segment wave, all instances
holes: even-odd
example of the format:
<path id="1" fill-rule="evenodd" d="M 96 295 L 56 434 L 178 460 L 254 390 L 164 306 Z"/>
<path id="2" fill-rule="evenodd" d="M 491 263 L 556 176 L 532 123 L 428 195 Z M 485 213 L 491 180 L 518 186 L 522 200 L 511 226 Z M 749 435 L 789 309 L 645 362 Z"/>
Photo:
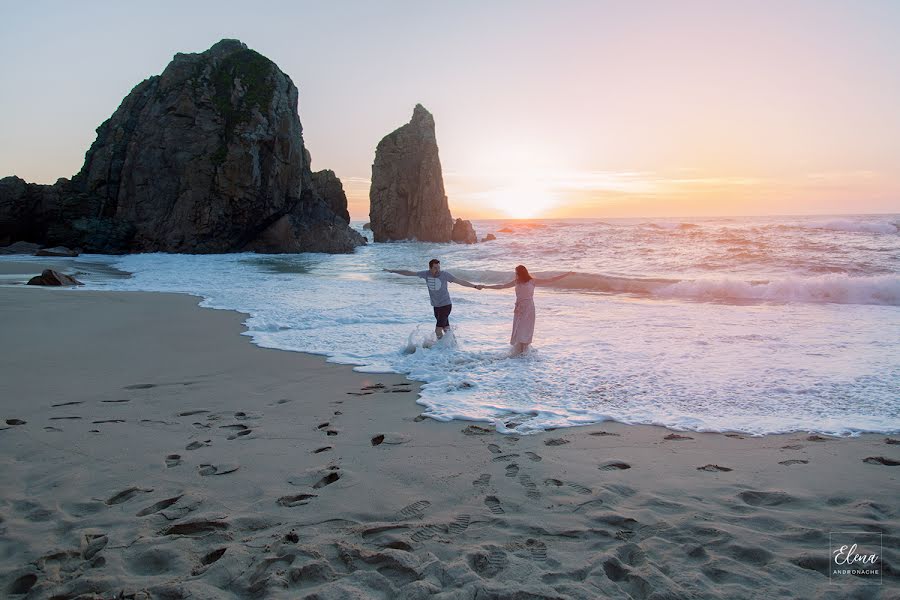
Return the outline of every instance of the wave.
<path id="1" fill-rule="evenodd" d="M 698 279 L 648 278 L 625 277 L 588 273 L 576 273 L 546 286 L 554 289 L 617 294 L 630 294 L 669 298 L 681 298 L 704 301 L 737 302 L 825 303 L 900 306 L 900 275 L 855 276 L 834 273 L 809 277 L 789 277 L 778 280 L 747 280 L 734 278 Z M 502 282 L 509 279 L 510 274 L 503 272 L 470 272 L 465 275 L 469 280 Z M 552 277 L 558 273 L 534 273 L 538 279 Z"/>
<path id="2" fill-rule="evenodd" d="M 866 221 L 858 221 L 842 219 L 819 223 L 815 223 L 805 226 L 814 229 L 821 229 L 854 233 L 870 233 L 893 234 L 900 232 L 900 227 L 897 223 L 890 221 L 880 221 L 876 222 Z"/>

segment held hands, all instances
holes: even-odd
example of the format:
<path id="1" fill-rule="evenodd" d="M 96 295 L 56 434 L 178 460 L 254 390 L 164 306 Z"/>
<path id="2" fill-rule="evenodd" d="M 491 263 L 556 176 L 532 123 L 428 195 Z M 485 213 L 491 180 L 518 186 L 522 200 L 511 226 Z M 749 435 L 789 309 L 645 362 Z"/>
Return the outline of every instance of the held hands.
<path id="1" fill-rule="evenodd" d="M 478 284 L 474 286 L 474 287 L 479 290 L 483 290 L 485 286 L 482 284 Z"/>

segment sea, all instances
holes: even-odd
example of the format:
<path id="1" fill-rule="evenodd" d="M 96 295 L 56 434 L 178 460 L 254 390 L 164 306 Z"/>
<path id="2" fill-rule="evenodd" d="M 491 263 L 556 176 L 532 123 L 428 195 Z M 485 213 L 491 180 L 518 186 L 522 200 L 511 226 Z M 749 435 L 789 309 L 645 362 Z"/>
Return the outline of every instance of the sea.
<path id="1" fill-rule="evenodd" d="M 346 255 L 306 254 L 183 255 L 154 253 L 119 256 L 82 255 L 78 260 L 100 262 L 130 273 L 132 277 L 91 279 L 85 289 L 179 292 L 198 296 L 202 307 L 246 312 L 246 334 L 257 346 L 318 354 L 368 373 L 401 373 L 424 383 L 418 402 L 424 415 L 433 419 L 483 422 L 503 433 L 523 434 L 608 421 L 660 425 L 684 431 L 731 431 L 754 435 L 795 432 L 847 435 L 900 432 L 900 215 L 842 216 L 474 221 L 479 238 L 493 232 L 497 240 L 472 245 L 401 242 L 370 244 Z M 478 284 L 510 282 L 516 265 L 523 264 L 538 278 L 574 272 L 558 282 L 537 288 L 535 341 L 526 356 L 511 357 L 509 343 L 515 298 L 513 290 L 478 290 L 452 285 L 451 334 L 437 342 L 425 281 L 387 273 L 383 269 L 425 270 L 433 257 L 455 276 Z M 351 225 L 372 239 L 358 221 Z"/>

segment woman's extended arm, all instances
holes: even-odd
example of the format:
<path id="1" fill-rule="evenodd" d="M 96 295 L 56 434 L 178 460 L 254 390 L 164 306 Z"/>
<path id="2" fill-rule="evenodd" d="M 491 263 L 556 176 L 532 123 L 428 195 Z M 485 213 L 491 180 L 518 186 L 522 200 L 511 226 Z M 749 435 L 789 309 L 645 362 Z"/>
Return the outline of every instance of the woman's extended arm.
<path id="1" fill-rule="evenodd" d="M 562 279 L 570 275 L 574 275 L 574 272 L 569 272 L 562 275 L 550 278 L 542 279 L 533 278 L 536 285 L 542 285 L 554 282 Z"/>
<path id="2" fill-rule="evenodd" d="M 514 280 L 504 284 L 488 285 L 482 286 L 486 289 L 493 289 L 497 290 L 502 289 L 514 287 L 516 282 L 515 280 Z"/>

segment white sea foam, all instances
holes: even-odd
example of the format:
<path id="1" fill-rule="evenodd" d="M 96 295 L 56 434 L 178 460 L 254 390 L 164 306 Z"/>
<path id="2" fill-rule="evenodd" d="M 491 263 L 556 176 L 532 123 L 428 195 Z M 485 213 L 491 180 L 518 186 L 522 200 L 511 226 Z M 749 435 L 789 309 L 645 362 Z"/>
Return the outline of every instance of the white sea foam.
<path id="1" fill-rule="evenodd" d="M 492 422 L 501 432 L 528 432 L 613 419 L 627 423 L 650 423 L 697 431 L 735 430 L 755 434 L 801 430 L 835 434 L 900 431 L 900 274 L 897 270 L 900 236 L 878 235 L 856 245 L 843 242 L 847 232 L 813 227 L 824 219 L 794 220 L 788 228 L 778 220 L 692 220 L 697 228 L 648 229 L 645 221 L 540 223 L 474 246 L 404 243 L 370 245 L 351 255 L 187 255 L 141 254 L 106 260 L 135 275 L 131 278 L 91 282 L 88 288 L 186 292 L 202 296 L 202 306 L 247 312 L 247 335 L 260 346 L 320 354 L 367 372 L 402 372 L 425 383 L 420 401 L 426 414 L 438 420 L 460 419 Z M 534 348 L 527 356 L 511 358 L 508 344 L 514 297 L 511 291 L 478 291 L 453 286 L 452 336 L 436 342 L 427 292 L 420 280 L 382 273 L 382 268 L 417 268 L 433 257 L 440 258 L 445 269 L 473 281 L 495 283 L 510 280 L 515 264 L 525 264 L 540 278 L 575 270 L 577 274 L 536 290 L 537 322 Z M 727 235 L 767 250 L 736 264 L 720 240 Z M 500 231 L 504 222 L 476 223 L 479 232 Z"/>

